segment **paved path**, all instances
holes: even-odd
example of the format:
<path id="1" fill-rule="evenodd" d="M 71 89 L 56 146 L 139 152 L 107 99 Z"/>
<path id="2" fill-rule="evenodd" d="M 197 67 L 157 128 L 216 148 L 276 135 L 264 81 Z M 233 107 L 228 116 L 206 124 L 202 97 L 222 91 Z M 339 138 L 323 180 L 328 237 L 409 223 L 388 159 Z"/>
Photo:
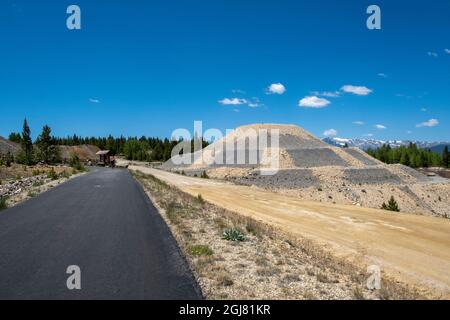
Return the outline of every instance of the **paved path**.
<path id="1" fill-rule="evenodd" d="M 17 206 L 0 212 L 0 299 L 201 299 L 198 287 L 168 228 L 140 186 L 126 170 L 94 169 L 92 172 L 69 181 L 39 196 Z M 78 265 L 81 269 L 81 290 L 68 290 L 65 283 L 70 275 L 65 272 L 69 265 Z"/>

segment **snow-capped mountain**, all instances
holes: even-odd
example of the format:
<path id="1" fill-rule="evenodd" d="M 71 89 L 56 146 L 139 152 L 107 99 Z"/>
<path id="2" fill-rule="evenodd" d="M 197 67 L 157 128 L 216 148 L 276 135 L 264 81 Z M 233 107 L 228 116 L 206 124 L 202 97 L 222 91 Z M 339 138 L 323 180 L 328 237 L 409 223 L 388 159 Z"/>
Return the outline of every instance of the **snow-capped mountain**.
<path id="1" fill-rule="evenodd" d="M 375 149 L 380 147 L 385 144 L 389 144 L 392 148 L 396 148 L 402 146 L 406 146 L 411 143 L 415 143 L 419 148 L 430 149 L 444 145 L 450 145 L 450 142 L 429 142 L 409 140 L 387 140 L 365 139 L 351 139 L 335 137 L 333 138 L 327 137 L 322 140 L 331 145 L 342 147 L 346 145 L 346 144 L 350 147 L 357 147 L 363 150 L 366 150 L 370 148 Z"/>

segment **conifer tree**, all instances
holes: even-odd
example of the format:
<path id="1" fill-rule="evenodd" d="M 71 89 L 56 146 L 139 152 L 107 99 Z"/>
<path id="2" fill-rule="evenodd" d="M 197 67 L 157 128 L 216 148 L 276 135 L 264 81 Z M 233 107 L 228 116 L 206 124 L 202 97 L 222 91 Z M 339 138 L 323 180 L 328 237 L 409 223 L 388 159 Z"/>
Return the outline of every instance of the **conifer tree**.
<path id="1" fill-rule="evenodd" d="M 32 164 L 33 160 L 33 145 L 31 137 L 31 132 L 26 119 L 24 121 L 22 134 L 21 141 L 22 152 L 21 161 L 24 164 L 28 165 Z"/>
<path id="2" fill-rule="evenodd" d="M 448 146 L 446 145 L 443 152 L 442 159 L 443 167 L 448 168 L 449 168 L 450 162 L 450 156 Z"/>

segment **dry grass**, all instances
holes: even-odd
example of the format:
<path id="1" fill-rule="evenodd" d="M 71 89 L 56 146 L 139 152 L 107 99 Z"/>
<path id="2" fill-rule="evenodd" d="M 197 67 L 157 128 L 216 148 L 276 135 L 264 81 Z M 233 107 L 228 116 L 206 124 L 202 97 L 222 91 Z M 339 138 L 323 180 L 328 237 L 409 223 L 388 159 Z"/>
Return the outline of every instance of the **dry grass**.
<path id="1" fill-rule="evenodd" d="M 17 180 L 42 174 L 48 174 L 53 168 L 57 174 L 60 174 L 68 168 L 63 167 L 41 166 L 29 166 L 12 163 L 10 167 L 4 166 L 0 166 L 0 181 L 4 182 L 11 180 Z"/>
<path id="2" fill-rule="evenodd" d="M 376 291 L 369 290 L 364 286 L 368 276 L 363 267 L 355 265 L 353 261 L 345 258 L 338 258 L 310 240 L 291 236 L 271 226 L 223 209 L 205 202 L 202 197 L 193 197 L 149 175 L 133 172 L 134 176 L 139 180 L 167 222 L 186 256 L 206 298 L 215 299 L 415 299 L 424 297 L 414 289 L 383 276 L 382 290 Z M 222 239 L 222 232 L 229 228 L 236 228 L 244 231 L 246 240 L 242 242 L 233 242 Z"/>

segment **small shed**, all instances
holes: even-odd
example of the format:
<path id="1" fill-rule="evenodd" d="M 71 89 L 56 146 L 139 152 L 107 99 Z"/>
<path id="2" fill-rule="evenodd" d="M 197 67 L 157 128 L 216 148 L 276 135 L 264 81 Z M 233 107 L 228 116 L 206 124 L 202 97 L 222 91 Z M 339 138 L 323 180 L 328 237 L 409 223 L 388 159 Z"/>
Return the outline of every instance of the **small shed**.
<path id="1" fill-rule="evenodd" d="M 95 154 L 99 156 L 99 160 L 98 164 L 101 165 L 106 166 L 111 164 L 111 155 L 109 150 L 103 150 L 99 151 Z"/>

